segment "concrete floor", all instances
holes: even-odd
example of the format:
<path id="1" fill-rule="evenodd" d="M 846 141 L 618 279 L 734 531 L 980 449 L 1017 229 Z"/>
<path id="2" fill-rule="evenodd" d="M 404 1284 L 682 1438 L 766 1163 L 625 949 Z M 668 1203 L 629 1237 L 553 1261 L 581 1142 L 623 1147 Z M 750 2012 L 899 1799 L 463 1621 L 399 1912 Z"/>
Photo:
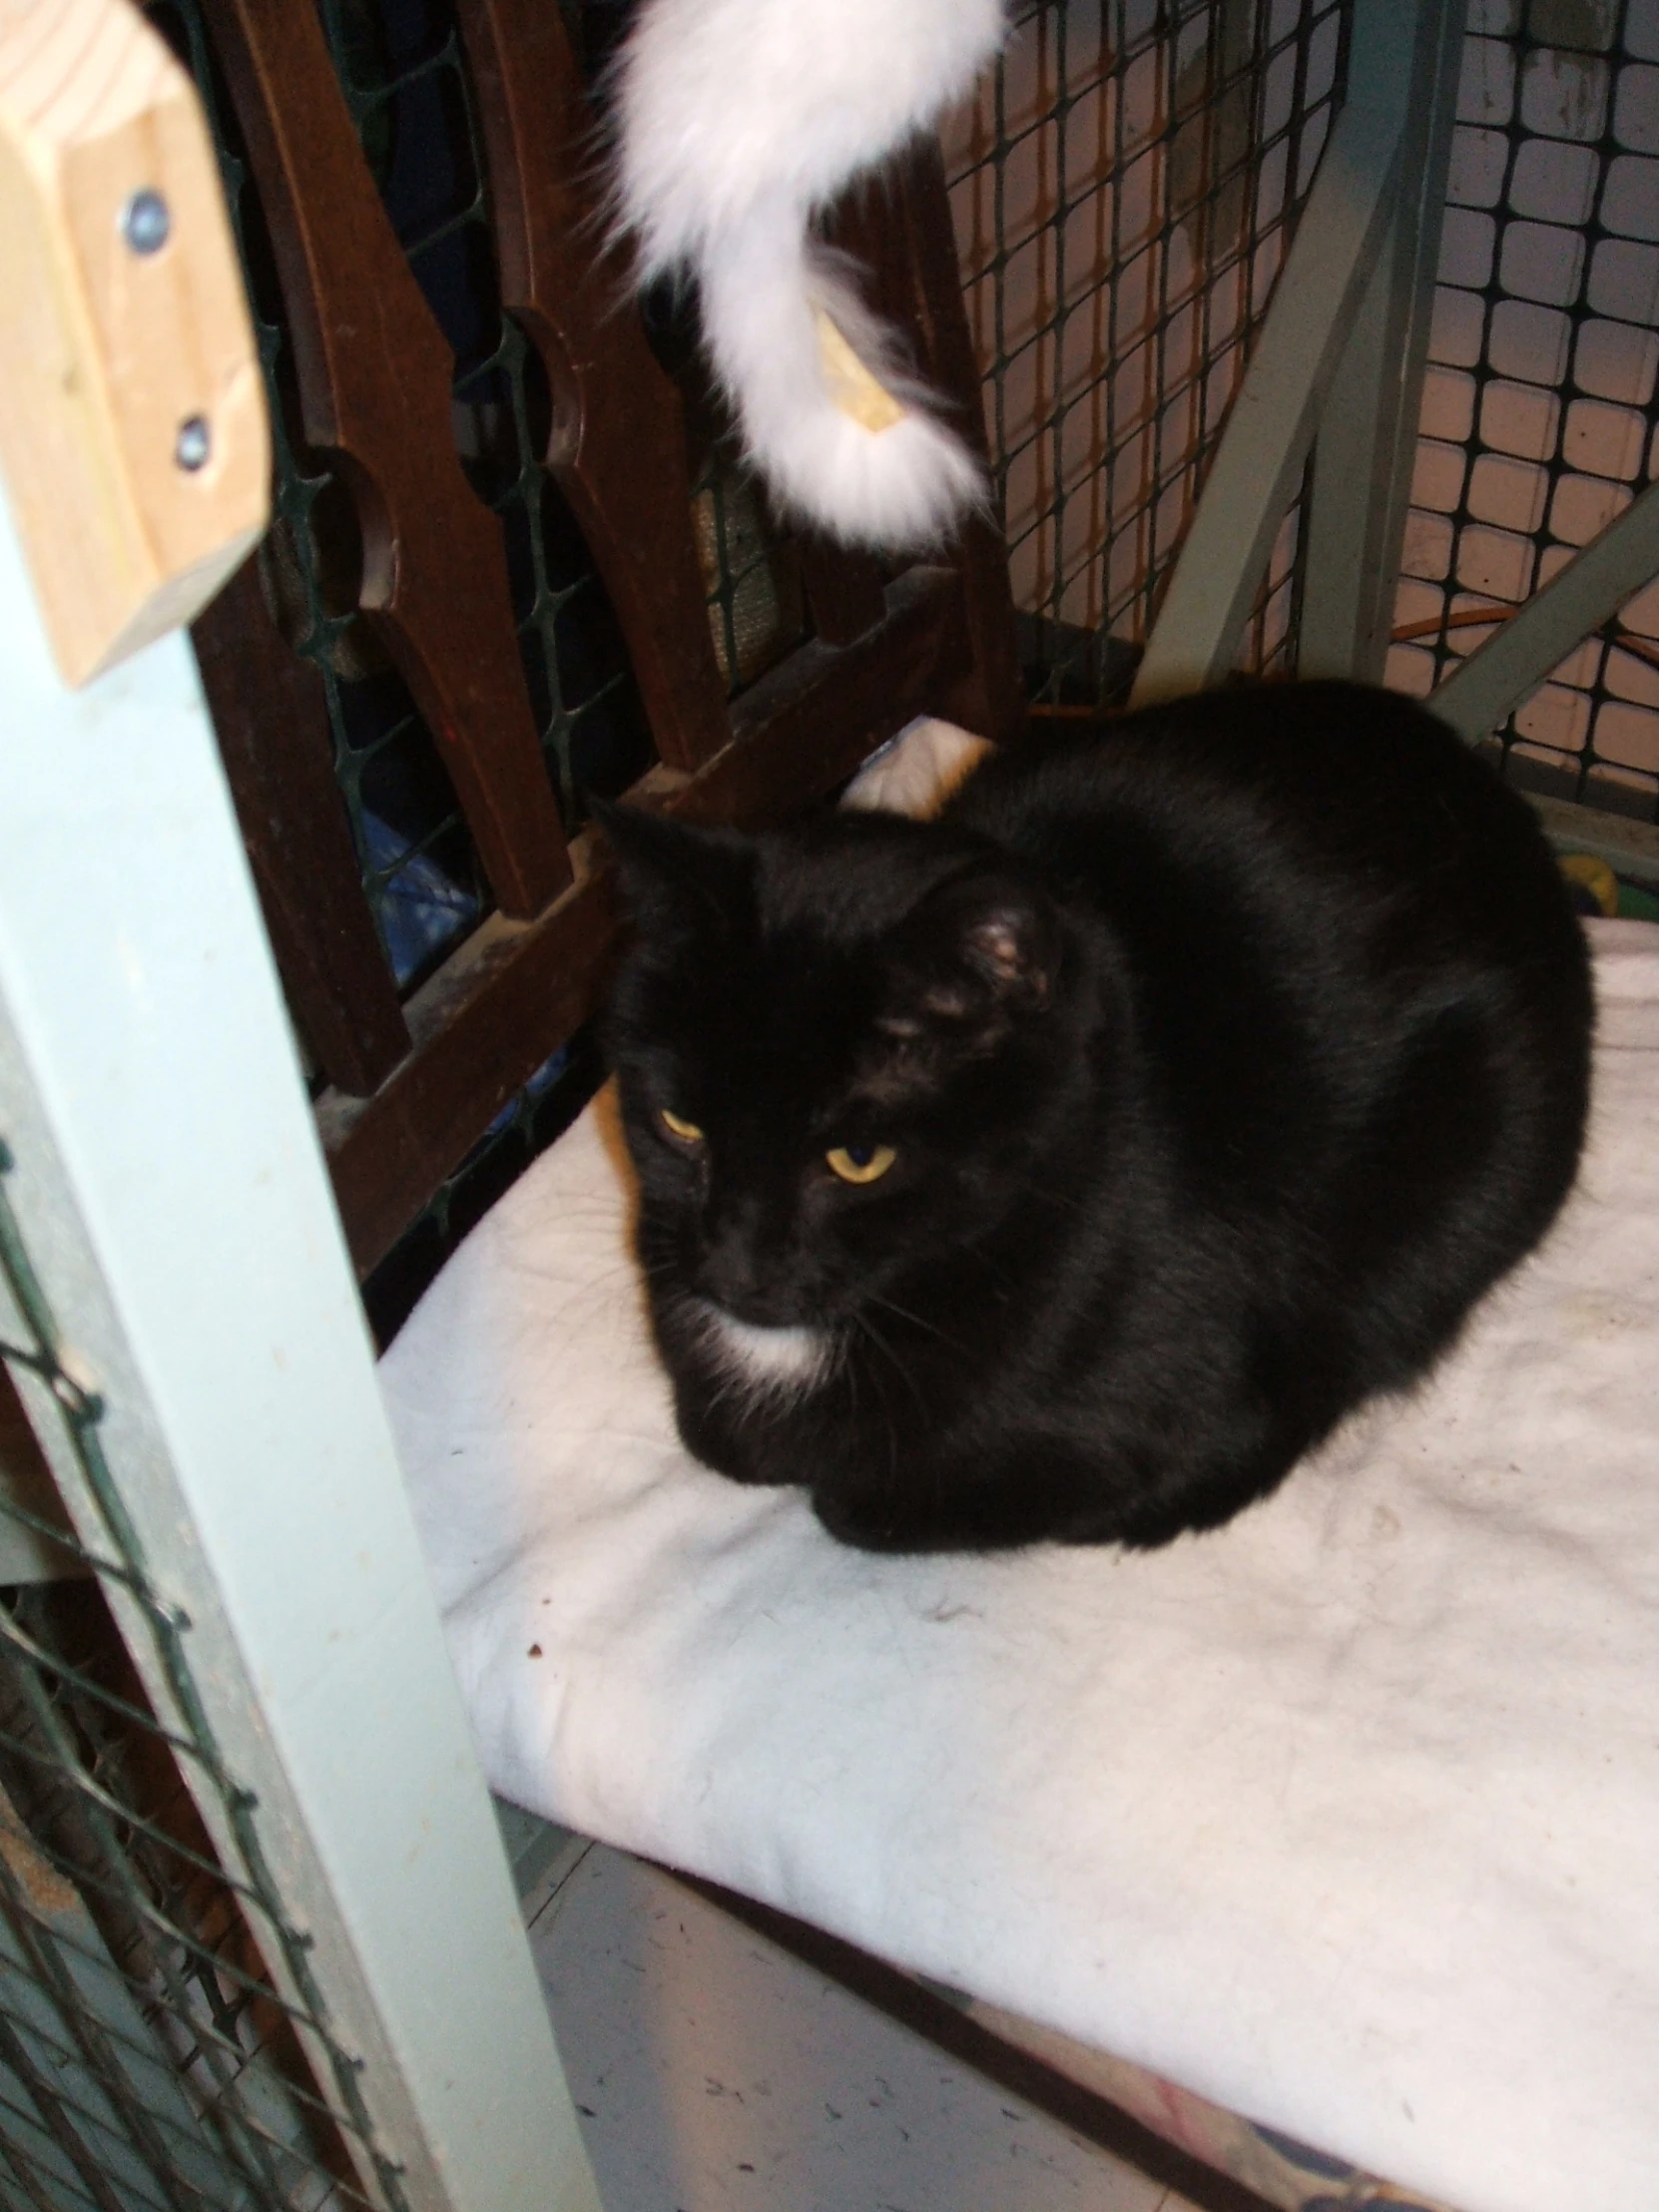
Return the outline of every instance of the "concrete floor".
<path id="1" fill-rule="evenodd" d="M 531 1901 L 531 1938 L 607 2212 L 1198 2212 L 1188 2199 L 1035 2109 L 652 1868 L 596 1845 L 567 1855 Z"/>

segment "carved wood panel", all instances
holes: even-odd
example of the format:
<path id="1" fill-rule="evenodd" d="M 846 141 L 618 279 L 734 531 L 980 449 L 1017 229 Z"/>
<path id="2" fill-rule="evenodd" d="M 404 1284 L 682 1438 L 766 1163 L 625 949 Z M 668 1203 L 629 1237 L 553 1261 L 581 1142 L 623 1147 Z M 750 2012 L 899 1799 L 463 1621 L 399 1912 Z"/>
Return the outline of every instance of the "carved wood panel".
<path id="1" fill-rule="evenodd" d="M 499 525 L 473 494 L 459 465 L 450 426 L 453 359 L 396 242 L 357 141 L 313 6 L 300 0 L 211 0 L 206 11 L 252 160 L 279 271 L 307 441 L 333 456 L 356 505 L 364 549 L 360 604 L 383 638 L 438 746 L 497 899 L 508 915 L 533 916 L 571 879 L 564 836 L 524 688 Z"/>
<path id="2" fill-rule="evenodd" d="M 555 398 L 547 465 L 567 495 L 620 621 L 661 760 L 676 768 L 693 770 L 728 741 L 730 730 L 686 501 L 672 495 L 687 479 L 686 441 L 679 396 L 651 352 L 629 294 L 627 260 L 604 250 L 602 218 L 581 176 L 593 130 L 562 19 L 548 0 L 460 0 L 459 13 L 479 105 L 490 177 L 503 305 L 517 317 L 542 358 Z"/>

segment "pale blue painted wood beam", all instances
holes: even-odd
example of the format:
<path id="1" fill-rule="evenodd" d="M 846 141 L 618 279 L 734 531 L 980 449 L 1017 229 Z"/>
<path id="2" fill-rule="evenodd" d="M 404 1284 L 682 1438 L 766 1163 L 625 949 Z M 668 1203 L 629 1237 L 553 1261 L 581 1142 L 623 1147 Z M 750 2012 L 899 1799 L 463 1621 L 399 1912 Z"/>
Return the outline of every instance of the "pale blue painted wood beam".
<path id="1" fill-rule="evenodd" d="M 1470 740 L 1500 728 L 1514 708 L 1585 638 L 1598 629 L 1659 572 L 1659 485 L 1653 485 L 1508 619 L 1441 684 L 1428 700 L 1434 712 Z"/>
<path id="2" fill-rule="evenodd" d="M 24 1360 L 9 1363 L 84 1551 L 121 1566 L 104 1587 L 159 1720 L 185 1740 L 205 1730 L 234 1799 L 200 1758 L 182 1764 L 223 1864 L 247 1883 L 257 1859 L 275 1896 L 273 1926 L 302 1931 L 303 1943 L 259 1939 L 322 2084 L 338 2087 L 323 2020 L 409 2212 L 600 2212 L 420 1551 L 293 1043 L 195 665 L 177 632 L 73 693 L 52 664 L 6 502 L 0 498 L 0 1085 L 7 1205 L 86 1387 L 101 1396 L 102 1492 L 44 1378 Z M 190 1626 L 183 1679 L 129 1579 L 135 1562 Z M 0 1340 L 29 1347 L 28 1329 L 0 1274 Z M 365 2157 L 358 2178 L 369 2201 L 387 2201 Z"/>
<path id="3" fill-rule="evenodd" d="M 1382 682 L 1384 673 L 1417 438 L 1466 15 L 1462 0 L 1422 10 L 1397 183 L 1380 261 L 1336 370 L 1319 425 L 1305 520 L 1304 580 L 1297 641 L 1298 674 Z"/>
<path id="4" fill-rule="evenodd" d="M 1347 103 L 1338 117 L 1256 349 L 1231 414 L 1137 678 L 1134 704 L 1202 688 L 1228 674 L 1276 536 L 1310 450 L 1325 399 L 1384 244 L 1411 107 L 1418 28 L 1427 10 L 1437 23 L 1445 11 L 1439 0 L 1359 0 L 1356 10 Z"/>

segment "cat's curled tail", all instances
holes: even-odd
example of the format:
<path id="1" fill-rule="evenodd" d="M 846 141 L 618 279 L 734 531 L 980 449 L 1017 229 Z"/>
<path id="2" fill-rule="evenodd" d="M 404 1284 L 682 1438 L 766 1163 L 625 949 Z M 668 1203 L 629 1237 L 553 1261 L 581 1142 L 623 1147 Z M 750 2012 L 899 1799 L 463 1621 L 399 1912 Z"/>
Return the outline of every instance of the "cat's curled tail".
<path id="1" fill-rule="evenodd" d="M 748 451 L 784 505 L 848 544 L 920 546 L 938 540 L 985 489 L 979 461 L 939 416 L 927 391 L 895 369 L 893 338 L 859 300 L 844 268 L 810 239 L 810 224 L 855 174 L 872 166 L 965 93 L 1003 37 L 1003 0 L 645 0 L 617 67 L 619 220 L 636 237 L 641 280 L 685 271 L 699 278 L 705 339 L 717 374 L 736 407 Z"/>

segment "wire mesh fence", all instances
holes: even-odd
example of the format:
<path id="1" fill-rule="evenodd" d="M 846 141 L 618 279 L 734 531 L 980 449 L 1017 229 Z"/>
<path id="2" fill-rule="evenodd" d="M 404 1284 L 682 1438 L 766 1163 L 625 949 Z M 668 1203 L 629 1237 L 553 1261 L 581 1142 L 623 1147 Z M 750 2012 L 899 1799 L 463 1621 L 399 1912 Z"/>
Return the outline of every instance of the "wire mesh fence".
<path id="1" fill-rule="evenodd" d="M 310 1965 L 308 1937 L 279 1894 L 265 1857 L 258 1804 L 223 1761 L 193 1676 L 190 1622 L 155 1588 L 122 1501 L 123 1468 L 108 1455 L 106 1403 L 78 1378 L 20 1232 L 11 1190 L 18 1168 L 0 1140 L 0 1353 L 11 1414 L 21 1398 L 72 1469 L 96 1527 L 73 1531 L 48 1478 L 19 1482 L 30 1433 L 16 1418 L 0 1421 L 0 1534 L 45 1550 L 47 1578 L 0 1587 L 0 2201 L 40 2212 L 315 2212 L 324 2205 L 404 2206 L 397 2166 L 373 2136 L 354 2056 L 335 2039 Z M 169 1700 L 165 1721 L 147 1695 L 133 1651 L 146 1649 Z"/>
<path id="2" fill-rule="evenodd" d="M 1472 0 L 1465 44 L 1428 372 L 1387 681 L 1421 695 L 1629 505 L 1659 465 L 1659 0 Z M 1597 635 L 1581 643 L 1511 717 L 1497 740 L 1507 773 L 1536 787 L 1650 821 L 1659 820 L 1659 586 L 1647 586 Z"/>
<path id="3" fill-rule="evenodd" d="M 986 412 L 1016 602 L 1026 617 L 1026 667 L 1038 697 L 1112 698 L 1120 692 L 1150 629 L 1342 96 L 1349 13 L 1334 0 L 1188 0 L 1175 6 L 1049 0 L 1018 12 L 1009 49 L 971 108 L 949 121 L 945 137 L 964 285 L 985 382 Z M 1294 511 L 1279 539 L 1241 661 L 1252 670 L 1286 667 L 1294 658 L 1297 529 Z"/>

